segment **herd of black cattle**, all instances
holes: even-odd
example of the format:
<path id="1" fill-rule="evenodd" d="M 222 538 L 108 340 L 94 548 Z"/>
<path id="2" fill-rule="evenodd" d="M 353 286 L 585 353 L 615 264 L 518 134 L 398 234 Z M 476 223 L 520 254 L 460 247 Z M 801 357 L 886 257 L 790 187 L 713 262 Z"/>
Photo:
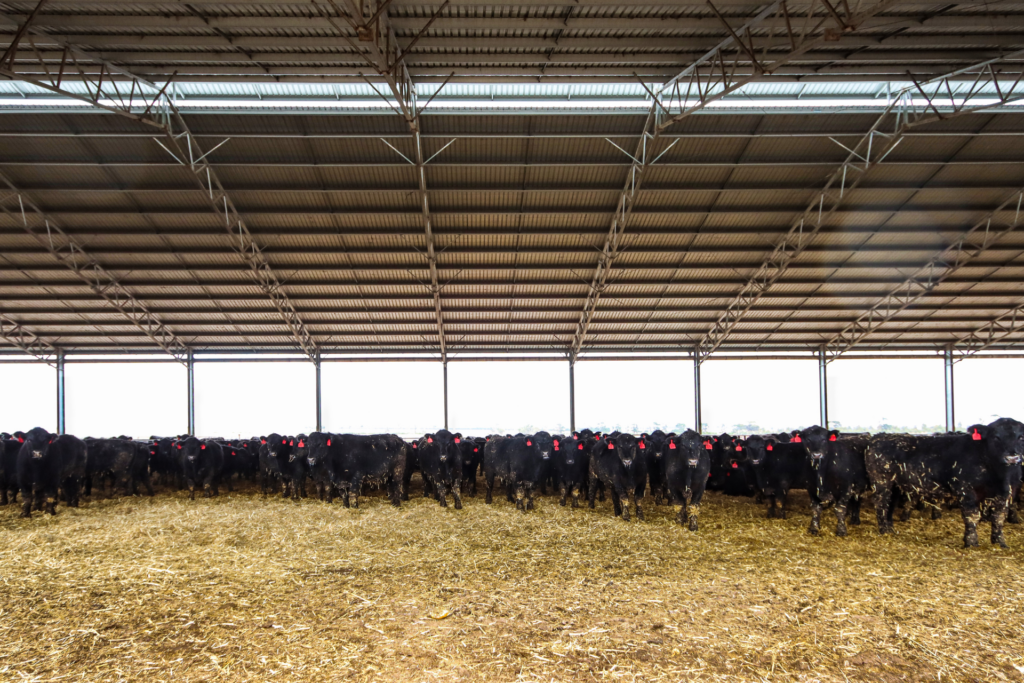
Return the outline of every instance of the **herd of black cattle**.
<path id="1" fill-rule="evenodd" d="M 148 440 L 79 438 L 38 429 L 4 435 L 0 466 L 0 506 L 22 495 L 22 517 L 30 517 L 33 508 L 55 514 L 58 498 L 77 508 L 80 495 L 90 495 L 93 484 L 135 495 L 140 484 L 152 495 L 151 474 L 167 485 L 213 497 L 222 483 L 231 491 L 233 478 L 258 479 L 264 496 L 281 482 L 284 496 L 306 497 L 307 481 L 328 504 L 338 495 L 346 507 L 356 506 L 364 486 L 385 487 L 394 507 L 407 500 L 412 473 L 421 472 L 425 496 L 432 495 L 445 508 L 450 494 L 457 510 L 462 508 L 461 493 L 476 496 L 478 471 L 482 471 L 489 505 L 496 480 L 504 484 L 507 500 L 523 511 L 533 509 L 535 492 L 545 495 L 549 485 L 561 494 L 560 504 L 577 507 L 583 494 L 591 506 L 608 491 L 616 514 L 628 521 L 634 505 L 637 519 L 643 520 L 643 500 L 649 487 L 655 502 L 677 505 L 677 521 L 695 532 L 705 489 L 767 501 L 769 517 L 786 517 L 788 491 L 805 488 L 812 504 L 811 534 L 819 534 L 822 507 L 833 505 L 837 519 L 836 534 L 845 536 L 847 520 L 859 524 L 861 497 L 871 489 L 880 533 L 892 533 L 894 508 L 901 507 L 904 522 L 913 508 L 929 508 L 936 519 L 944 506 L 959 506 L 965 523 L 964 545 L 978 546 L 977 525 L 983 518 L 991 522 L 991 542 L 1005 547 L 1003 522 L 1017 523 L 1021 497 L 1024 424 L 1005 417 L 986 425 L 974 425 L 965 432 L 926 436 L 901 434 L 845 435 L 816 426 L 779 435 L 703 436 L 690 429 L 681 434 L 602 434 L 584 430 L 565 436 L 546 433 L 468 437 L 442 430 L 408 442 L 395 435 L 358 435 L 315 432 L 296 436 L 271 435 L 240 440 L 152 437 Z"/>

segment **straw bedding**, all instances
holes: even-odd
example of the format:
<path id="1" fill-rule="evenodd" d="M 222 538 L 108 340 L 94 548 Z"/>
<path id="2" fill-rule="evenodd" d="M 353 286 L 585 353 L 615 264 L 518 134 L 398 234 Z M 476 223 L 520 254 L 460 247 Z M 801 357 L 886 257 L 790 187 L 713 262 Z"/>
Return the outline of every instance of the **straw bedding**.
<path id="1" fill-rule="evenodd" d="M 59 516 L 20 520 L 13 505 L 0 511 L 0 680 L 202 681 L 266 680 L 519 681 L 670 681 L 689 680 L 812 681 L 1024 681 L 1024 532 L 1008 526 L 1009 549 L 961 550 L 962 524 L 954 511 L 938 522 L 918 518 L 898 526 L 895 537 L 879 538 L 869 517 L 845 539 L 835 538 L 828 526 L 819 538 L 808 537 L 806 499 L 798 497 L 789 520 L 768 520 L 752 501 L 707 494 L 697 535 L 675 526 L 671 506 L 648 507 L 647 523 L 615 520 L 606 501 L 596 510 L 561 508 L 554 497 L 539 497 L 536 511 L 524 515 L 500 498 L 488 507 L 478 495 L 460 512 L 417 497 L 396 510 L 374 493 L 359 510 L 307 500 L 262 499 L 252 486 L 240 492 L 190 503 L 182 493 L 161 491 L 155 498 L 94 499 L 75 511 L 61 506 Z"/>

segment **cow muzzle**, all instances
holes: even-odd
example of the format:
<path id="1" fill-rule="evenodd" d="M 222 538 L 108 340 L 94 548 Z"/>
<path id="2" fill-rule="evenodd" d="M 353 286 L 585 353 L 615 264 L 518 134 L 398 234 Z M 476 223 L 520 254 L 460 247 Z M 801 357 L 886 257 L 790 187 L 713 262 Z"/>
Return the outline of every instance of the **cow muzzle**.
<path id="1" fill-rule="evenodd" d="M 694 458 L 690 459 L 688 459 L 688 463 L 690 467 L 696 467 L 698 463 L 698 459 Z"/>
<path id="2" fill-rule="evenodd" d="M 758 465 L 760 464 L 762 460 L 760 459 L 752 459 L 751 462 L 754 465 Z"/>
<path id="3" fill-rule="evenodd" d="M 440 461 L 442 462 L 446 462 L 448 456 L 446 455 L 441 455 L 440 457 Z"/>
<path id="4" fill-rule="evenodd" d="M 191 461 L 195 461 L 196 460 L 196 456 L 194 455 L 189 455 L 188 457 L 187 455 L 187 460 Z"/>
<path id="5" fill-rule="evenodd" d="M 44 457 L 42 452 L 37 450 L 33 450 L 32 453 L 32 457 L 35 458 L 40 458 Z"/>
<path id="6" fill-rule="evenodd" d="M 289 455 L 289 462 L 293 462 L 296 458 L 295 454 L 294 453 Z"/>
<path id="7" fill-rule="evenodd" d="M 307 457 L 307 461 L 310 467 L 315 466 L 316 462 L 316 458 L 312 457 Z"/>
<path id="8" fill-rule="evenodd" d="M 551 458 L 550 457 L 551 453 L 550 451 L 542 451 L 541 454 L 542 459 L 546 460 Z"/>
<path id="9" fill-rule="evenodd" d="M 1022 462 L 1022 456 L 1018 455 L 1009 455 L 1005 456 L 1005 460 L 1008 465 L 1014 465 Z"/>
<path id="10" fill-rule="evenodd" d="M 574 459 L 569 458 L 571 459 L 566 459 L 566 464 L 572 465 L 575 462 Z"/>
<path id="11" fill-rule="evenodd" d="M 632 459 L 622 459 L 622 462 L 625 467 L 630 467 L 632 463 Z"/>

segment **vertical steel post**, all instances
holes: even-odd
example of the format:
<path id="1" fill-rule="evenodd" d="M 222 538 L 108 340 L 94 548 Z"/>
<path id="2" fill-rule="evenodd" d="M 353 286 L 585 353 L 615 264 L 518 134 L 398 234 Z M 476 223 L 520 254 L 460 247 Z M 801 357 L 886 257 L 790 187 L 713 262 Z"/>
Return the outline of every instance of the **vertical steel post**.
<path id="1" fill-rule="evenodd" d="M 322 387 L 320 350 L 316 352 L 315 368 L 316 386 L 316 431 L 322 431 Z"/>
<path id="2" fill-rule="evenodd" d="M 57 355 L 57 372 L 56 376 L 57 382 L 56 393 L 57 407 L 57 434 L 66 434 L 66 406 L 65 383 L 65 354 L 63 350 L 58 350 Z"/>
<path id="3" fill-rule="evenodd" d="M 826 346 L 819 347 L 818 361 L 819 359 L 819 390 L 820 412 L 820 425 L 826 429 L 829 429 L 828 418 L 827 376 L 826 351 Z"/>
<path id="4" fill-rule="evenodd" d="M 945 409 L 946 431 L 951 432 L 956 431 L 955 417 L 954 374 L 953 351 L 951 347 L 946 347 L 944 354 L 945 399 Z"/>
<path id="5" fill-rule="evenodd" d="M 571 360 L 569 363 L 569 396 L 570 418 L 570 431 L 574 433 L 576 431 L 575 426 L 575 402 L 574 379 L 574 364 Z"/>
<path id="6" fill-rule="evenodd" d="M 193 352 L 189 351 L 187 355 L 187 423 L 188 427 L 187 432 L 190 436 L 194 436 L 196 431 L 195 428 L 195 361 Z"/>
<path id="7" fill-rule="evenodd" d="M 696 348 L 693 353 L 694 369 L 694 405 L 695 431 L 702 433 L 701 396 L 700 360 L 700 356 Z"/>
<path id="8" fill-rule="evenodd" d="M 448 428 L 448 378 L 447 367 L 448 363 L 445 361 L 443 364 L 444 396 L 444 426 L 447 431 Z"/>

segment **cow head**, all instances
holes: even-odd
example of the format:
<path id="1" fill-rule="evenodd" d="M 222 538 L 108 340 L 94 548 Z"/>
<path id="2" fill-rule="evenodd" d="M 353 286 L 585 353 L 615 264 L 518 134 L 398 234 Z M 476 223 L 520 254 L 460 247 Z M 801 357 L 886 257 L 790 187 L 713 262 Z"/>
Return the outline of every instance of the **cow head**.
<path id="1" fill-rule="evenodd" d="M 552 456 L 554 452 L 554 439 L 547 431 L 540 431 L 531 436 L 525 436 L 528 448 L 533 448 L 540 455 L 543 460 L 549 460 Z"/>
<path id="2" fill-rule="evenodd" d="M 21 436 L 19 432 L 19 440 L 23 440 L 23 444 L 21 447 L 21 453 L 29 453 L 31 458 L 36 459 L 42 459 L 48 454 L 50 446 L 57 436 L 40 427 L 37 427 Z"/>
<path id="3" fill-rule="evenodd" d="M 331 434 L 322 432 L 312 432 L 303 440 L 306 456 L 307 464 L 312 468 L 318 464 L 325 462 L 329 447 L 333 442 Z"/>
<path id="4" fill-rule="evenodd" d="M 440 462 L 445 463 L 450 460 L 454 460 L 456 455 L 460 452 L 461 440 L 461 435 L 457 435 L 452 433 L 446 429 L 442 429 L 435 433 L 426 434 L 420 440 L 418 444 L 418 449 L 422 458 L 427 454 L 436 453 Z"/>
<path id="5" fill-rule="evenodd" d="M 762 436 L 758 435 L 753 435 L 744 440 L 742 454 L 746 462 L 748 462 L 752 465 L 756 466 L 760 466 L 763 462 L 767 454 L 767 447 L 769 442 Z"/>
<path id="6" fill-rule="evenodd" d="M 645 451 L 648 456 L 657 459 L 664 457 L 667 446 L 667 435 L 661 430 L 656 430 L 648 435 L 642 434 L 643 441 L 645 442 Z"/>
<path id="7" fill-rule="evenodd" d="M 793 438 L 793 442 L 797 442 L 797 437 L 803 445 L 810 458 L 812 465 L 817 468 L 829 449 L 829 443 L 837 441 L 839 433 L 837 429 L 830 431 L 823 427 L 815 425 L 800 431 Z"/>
<path id="8" fill-rule="evenodd" d="M 1024 424 L 1010 418 L 1000 418 L 987 425 L 973 425 L 967 430 L 972 442 L 979 442 L 978 444 L 993 463 L 1012 467 L 1020 464 L 1024 455 Z"/>
<path id="9" fill-rule="evenodd" d="M 194 466 L 201 458 L 201 454 L 206 450 L 206 443 L 193 436 L 184 439 L 179 442 L 180 454 L 183 463 Z"/>
<path id="10" fill-rule="evenodd" d="M 279 458 L 283 460 L 288 460 L 294 448 L 294 438 L 281 435 L 277 433 L 273 433 L 266 437 L 268 454 L 274 458 Z"/>
<path id="11" fill-rule="evenodd" d="M 630 468 L 638 455 L 638 443 L 636 438 L 631 434 L 620 434 L 613 436 L 610 435 L 598 441 L 597 448 L 606 452 L 613 452 L 618 458 L 624 467 Z"/>
<path id="12" fill-rule="evenodd" d="M 716 451 L 716 455 L 721 466 L 727 469 L 739 468 L 739 461 L 743 459 L 742 448 L 742 442 L 727 433 L 724 433 L 712 438 L 713 450 Z M 736 449 L 739 444 L 739 450 Z"/>
<path id="13" fill-rule="evenodd" d="M 301 434 L 294 438 L 294 444 L 289 455 L 289 463 L 297 460 L 301 461 L 308 458 L 309 448 L 308 436 Z"/>

